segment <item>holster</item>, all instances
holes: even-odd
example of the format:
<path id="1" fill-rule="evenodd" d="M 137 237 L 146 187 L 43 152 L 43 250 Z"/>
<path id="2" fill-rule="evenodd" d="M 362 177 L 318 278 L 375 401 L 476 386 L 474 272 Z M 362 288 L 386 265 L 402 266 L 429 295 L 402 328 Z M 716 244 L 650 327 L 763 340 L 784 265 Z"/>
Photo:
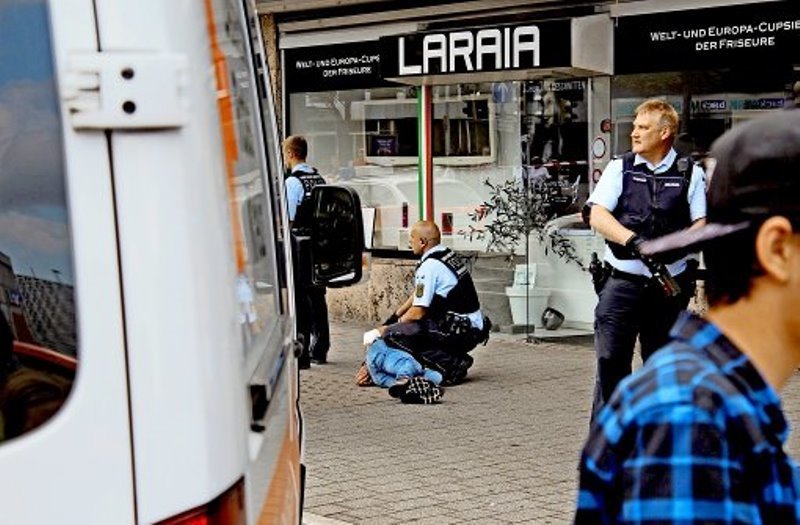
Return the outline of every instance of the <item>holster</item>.
<path id="1" fill-rule="evenodd" d="M 594 289 L 597 294 L 602 290 L 611 274 L 611 267 L 607 264 L 600 264 L 598 265 L 590 266 L 589 271 L 591 275 Z"/>
<path id="2" fill-rule="evenodd" d="M 450 336 L 459 336 L 468 333 L 472 327 L 470 320 L 467 316 L 457 314 L 453 312 L 446 312 L 439 324 L 439 329 L 444 333 Z"/>

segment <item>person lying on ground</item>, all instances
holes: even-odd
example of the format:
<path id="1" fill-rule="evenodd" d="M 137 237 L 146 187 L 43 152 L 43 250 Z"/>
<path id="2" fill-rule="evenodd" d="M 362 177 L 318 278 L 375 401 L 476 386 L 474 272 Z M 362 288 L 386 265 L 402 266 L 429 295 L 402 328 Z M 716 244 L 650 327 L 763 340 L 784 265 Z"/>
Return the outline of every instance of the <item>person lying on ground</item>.
<path id="1" fill-rule="evenodd" d="M 392 397 L 400 398 L 403 403 L 433 403 L 439 401 L 443 392 L 440 386 L 443 380 L 442 374 L 437 371 L 423 367 L 410 353 L 388 346 L 383 339 L 377 338 L 377 330 L 373 330 L 365 334 L 364 341 L 368 345 L 366 355 L 365 362 L 371 378 L 375 385 L 388 389 Z"/>

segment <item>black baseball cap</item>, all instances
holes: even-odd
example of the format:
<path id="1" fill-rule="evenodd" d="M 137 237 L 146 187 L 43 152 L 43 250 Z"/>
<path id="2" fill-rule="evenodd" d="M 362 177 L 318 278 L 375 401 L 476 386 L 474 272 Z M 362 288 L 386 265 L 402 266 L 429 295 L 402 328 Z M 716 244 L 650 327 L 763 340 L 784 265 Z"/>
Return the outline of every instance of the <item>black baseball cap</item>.
<path id="1" fill-rule="evenodd" d="M 707 197 L 707 224 L 701 228 L 681 231 L 643 243 L 639 250 L 645 255 L 657 257 L 695 252 L 712 241 L 757 225 L 770 216 L 784 216 L 795 224 L 800 224 L 800 109 L 791 109 L 768 114 L 754 119 L 729 130 L 717 139 L 712 146 L 707 176 L 710 180 Z"/>

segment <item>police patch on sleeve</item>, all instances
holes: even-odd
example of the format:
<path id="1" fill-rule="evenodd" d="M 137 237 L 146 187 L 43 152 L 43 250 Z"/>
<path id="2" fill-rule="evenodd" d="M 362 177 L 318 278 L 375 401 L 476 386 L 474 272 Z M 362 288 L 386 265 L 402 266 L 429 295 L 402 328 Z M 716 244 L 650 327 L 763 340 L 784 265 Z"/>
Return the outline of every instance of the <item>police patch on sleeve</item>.
<path id="1" fill-rule="evenodd" d="M 425 287 L 424 283 L 419 283 L 416 285 L 415 296 L 419 298 L 423 297 L 424 293 Z"/>

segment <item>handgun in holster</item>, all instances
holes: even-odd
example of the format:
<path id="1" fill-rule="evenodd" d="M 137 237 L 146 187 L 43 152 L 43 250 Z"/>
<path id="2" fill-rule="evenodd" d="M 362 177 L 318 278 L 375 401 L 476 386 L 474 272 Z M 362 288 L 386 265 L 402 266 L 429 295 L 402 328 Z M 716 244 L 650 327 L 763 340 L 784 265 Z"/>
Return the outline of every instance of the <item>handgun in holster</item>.
<path id="1" fill-rule="evenodd" d="M 605 267 L 600 261 L 596 252 L 592 252 L 588 270 L 591 276 L 594 289 L 596 293 L 600 293 L 610 275 L 609 268 Z"/>

